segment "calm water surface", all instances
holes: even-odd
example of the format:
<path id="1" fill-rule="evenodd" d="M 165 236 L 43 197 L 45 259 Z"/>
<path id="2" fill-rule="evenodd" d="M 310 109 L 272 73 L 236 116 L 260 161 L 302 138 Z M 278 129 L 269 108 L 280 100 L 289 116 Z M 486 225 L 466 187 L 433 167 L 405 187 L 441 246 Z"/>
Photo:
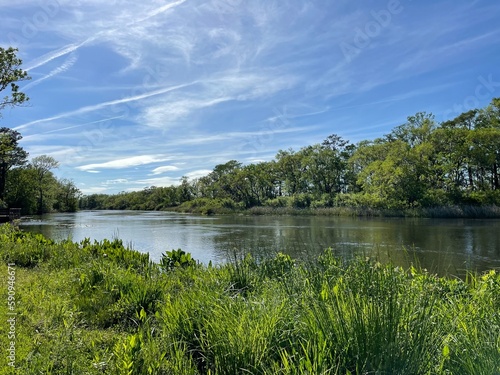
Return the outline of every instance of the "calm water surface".
<path id="1" fill-rule="evenodd" d="M 80 241 L 87 237 L 96 240 L 119 238 L 128 246 L 142 252 L 149 252 L 152 260 L 158 261 L 164 251 L 180 248 L 192 254 L 194 258 L 204 263 L 211 261 L 219 263 L 250 253 L 258 259 L 271 256 L 280 251 L 301 259 L 313 259 L 327 247 L 332 247 L 339 256 L 350 258 L 357 255 L 378 257 L 382 261 L 389 261 L 405 267 L 412 263 L 418 263 L 429 271 L 444 274 L 463 275 L 466 270 L 483 270 L 500 267 L 500 220 L 368 218 L 359 218 L 307 216 L 200 216 L 161 212 L 139 211 L 84 211 L 76 213 L 50 214 L 22 222 L 21 227 L 25 230 L 42 233 L 55 240 L 70 239 Z"/>

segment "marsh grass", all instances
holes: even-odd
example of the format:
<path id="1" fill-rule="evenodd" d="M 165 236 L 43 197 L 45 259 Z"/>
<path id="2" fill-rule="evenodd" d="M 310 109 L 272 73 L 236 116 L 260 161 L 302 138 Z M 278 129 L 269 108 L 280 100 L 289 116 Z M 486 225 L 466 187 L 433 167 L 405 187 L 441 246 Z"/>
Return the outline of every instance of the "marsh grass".
<path id="1" fill-rule="evenodd" d="M 500 275 L 493 270 L 484 274 L 469 274 L 463 279 L 437 277 L 417 267 L 405 269 L 366 258 L 340 259 L 329 249 L 315 261 L 298 262 L 283 254 L 257 261 L 249 257 L 232 260 L 229 264 L 202 266 L 195 262 L 180 262 L 179 266 L 165 267 L 150 262 L 148 256 L 128 249 L 118 240 L 74 243 L 67 241 L 56 243 L 35 235 L 20 233 L 8 225 L 0 227 L 0 280 L 6 286 L 8 262 L 16 262 L 16 370 L 9 369 L 5 355 L 0 357 L 0 374 L 170 374 L 189 375 L 204 374 L 500 374 Z M 7 324 L 0 324 L 0 345 L 7 347 Z M 8 290 L 4 287 L 0 292 L 0 297 L 6 300 Z M 0 314 L 5 316 L 8 306 L 0 304 Z"/>
<path id="2" fill-rule="evenodd" d="M 171 208 L 171 211 L 195 213 L 206 215 L 215 215 L 234 214 L 236 213 L 259 216 L 264 215 L 283 215 L 304 216 L 309 215 L 328 216 L 351 217 L 415 217 L 438 218 L 500 218 L 500 207 L 495 205 L 455 205 L 428 207 L 404 208 L 381 208 L 366 206 L 351 206 L 313 207 L 273 206 L 266 205 L 262 206 L 256 206 L 246 209 L 237 205 L 222 205 L 218 202 L 210 203 L 209 199 L 205 198 L 201 200 L 205 203 L 199 206 L 198 201 L 192 201 L 175 208 Z"/>

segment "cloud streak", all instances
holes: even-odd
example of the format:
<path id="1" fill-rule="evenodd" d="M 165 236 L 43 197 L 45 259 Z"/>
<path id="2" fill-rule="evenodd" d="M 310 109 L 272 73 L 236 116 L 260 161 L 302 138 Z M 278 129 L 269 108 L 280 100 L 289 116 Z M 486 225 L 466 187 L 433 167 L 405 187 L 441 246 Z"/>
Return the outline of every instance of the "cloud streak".
<path id="1" fill-rule="evenodd" d="M 160 95 L 176 90 L 193 85 L 193 83 L 186 84 L 155 90 L 142 94 L 111 101 L 100 103 L 95 105 L 87 106 L 71 111 L 62 113 L 54 116 L 30 122 L 16 127 L 15 130 L 21 130 L 29 127 L 33 125 L 52 121 L 64 118 L 71 117 L 101 110 L 101 109 L 112 106 L 129 103 L 141 100 L 155 96 Z"/>
<path id="2" fill-rule="evenodd" d="M 91 164 L 83 165 L 75 168 L 82 171 L 89 171 L 101 169 L 122 169 L 150 164 L 153 163 L 168 161 L 173 158 L 160 155 L 141 155 L 127 158 L 112 160 L 107 162 Z"/>

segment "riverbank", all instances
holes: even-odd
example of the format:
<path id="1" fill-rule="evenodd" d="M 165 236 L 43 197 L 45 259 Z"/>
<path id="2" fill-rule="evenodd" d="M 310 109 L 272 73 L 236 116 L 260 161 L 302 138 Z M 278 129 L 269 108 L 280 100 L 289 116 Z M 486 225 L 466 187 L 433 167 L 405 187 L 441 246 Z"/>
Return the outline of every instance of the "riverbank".
<path id="1" fill-rule="evenodd" d="M 201 266 L 181 251 L 166 253 L 160 264 L 150 262 L 148 255 L 126 249 L 120 240 L 76 243 L 69 241 L 57 243 L 38 235 L 15 231 L 8 225 L 0 228 L 0 278 L 4 287 L 1 293 L 6 302 L 11 295 L 14 304 L 1 303 L 0 314 L 16 313 L 12 327 L 4 322 L 2 332 L 13 328 L 15 333 L 14 347 L 16 374 L 63 373 L 111 374 L 231 374 L 242 373 L 265 374 L 364 374 L 368 373 L 455 374 L 499 373 L 500 369 L 500 275 L 492 271 L 462 280 L 436 277 L 416 268 L 404 269 L 363 259 L 346 262 L 334 257 L 328 250 L 314 262 L 300 264 L 284 254 L 260 263 L 248 258 L 219 266 Z M 9 359 L 6 354 L 0 358 L 0 374 L 9 374 Z M 5 333 L 0 340 L 7 349 L 11 344 Z"/>
<path id="2" fill-rule="evenodd" d="M 460 205 L 414 208 L 395 209 L 366 207 L 350 207 L 346 206 L 334 207 L 310 207 L 302 208 L 286 206 L 282 207 L 256 206 L 246 209 L 230 202 L 204 199 L 187 202 L 176 207 L 165 208 L 164 211 L 169 211 L 183 213 L 191 213 L 205 215 L 219 215 L 232 214 L 255 215 L 310 215 L 333 216 L 358 217 L 409 217 L 432 218 L 500 218 L 500 207 L 495 205 Z"/>

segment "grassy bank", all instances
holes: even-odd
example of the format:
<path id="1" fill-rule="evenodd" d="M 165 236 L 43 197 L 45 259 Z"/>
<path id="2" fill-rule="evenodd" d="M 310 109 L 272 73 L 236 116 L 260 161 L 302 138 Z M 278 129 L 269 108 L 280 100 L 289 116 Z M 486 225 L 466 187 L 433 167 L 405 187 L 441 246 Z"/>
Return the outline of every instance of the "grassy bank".
<path id="1" fill-rule="evenodd" d="M 410 208 L 399 209 L 377 208 L 365 206 L 352 207 L 348 206 L 330 207 L 308 207 L 282 206 L 255 206 L 247 209 L 229 199 L 211 199 L 201 198 L 186 202 L 176 207 L 168 208 L 169 211 L 207 215 L 241 214 L 254 215 L 311 215 L 334 216 L 369 217 L 414 217 L 437 218 L 500 218 L 500 207 L 495 205 L 462 205 Z"/>
<path id="2" fill-rule="evenodd" d="M 470 275 L 465 281 L 448 278 L 438 278 L 414 268 L 407 270 L 365 259 L 344 262 L 327 251 L 315 262 L 299 264 L 282 254 L 259 263 L 247 258 L 220 266 L 201 266 L 180 250 L 166 253 L 160 264 L 153 264 L 146 255 L 125 249 L 119 240 L 92 243 L 88 241 L 55 243 L 40 236 L 18 232 L 6 225 L 0 228 L 0 276 L 2 283 L 0 313 L 6 318 L 8 311 L 8 285 L 15 287 L 15 370 L 11 370 L 5 350 L 0 359 L 0 374 L 329 374 L 495 374 L 500 372 L 500 275 L 492 271 L 482 275 Z M 3 348 L 9 348 L 9 325 L 4 318 L 0 326 L 0 341 Z M 16 265 L 9 269 L 8 262 Z"/>

